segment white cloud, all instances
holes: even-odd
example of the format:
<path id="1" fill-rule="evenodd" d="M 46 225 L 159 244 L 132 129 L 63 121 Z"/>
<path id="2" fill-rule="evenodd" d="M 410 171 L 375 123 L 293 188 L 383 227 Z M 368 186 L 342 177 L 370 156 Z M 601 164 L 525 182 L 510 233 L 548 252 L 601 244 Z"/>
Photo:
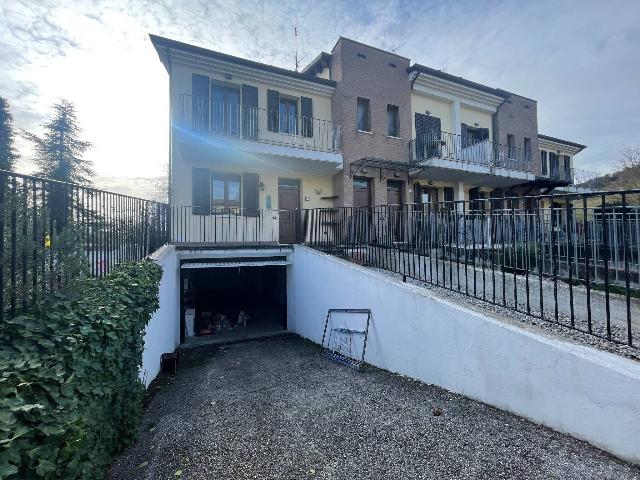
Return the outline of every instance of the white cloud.
<path id="1" fill-rule="evenodd" d="M 609 171 L 624 144 L 640 144 L 638 129 L 640 69 L 638 54 L 640 50 L 640 4 L 636 1 L 614 0 L 605 4 L 598 2 L 541 1 L 389 2 L 320 0 L 312 2 L 248 1 L 141 1 L 77 2 L 0 0 L 0 94 L 9 97 L 19 127 L 33 130 L 45 118 L 53 101 L 64 96 L 76 104 L 86 139 L 96 144 L 90 155 L 100 176 L 157 177 L 168 156 L 168 79 L 148 39 L 148 33 L 156 33 L 244 57 L 291 68 L 296 47 L 293 36 L 294 24 L 301 32 L 298 47 L 306 62 L 323 50 L 329 50 L 341 34 L 388 50 L 408 42 L 397 52 L 421 63 L 539 100 L 539 131 L 590 145 L 578 158 L 579 167 Z M 29 169 L 27 146 L 20 142 L 26 161 L 21 165 Z"/>

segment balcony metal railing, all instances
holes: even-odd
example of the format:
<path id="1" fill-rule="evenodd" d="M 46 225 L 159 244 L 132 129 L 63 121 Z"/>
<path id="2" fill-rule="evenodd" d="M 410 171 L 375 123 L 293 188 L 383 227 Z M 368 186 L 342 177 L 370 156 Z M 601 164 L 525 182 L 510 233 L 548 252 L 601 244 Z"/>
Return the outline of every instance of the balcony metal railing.
<path id="1" fill-rule="evenodd" d="M 215 102 L 208 98 L 185 94 L 181 94 L 179 98 L 178 122 L 181 127 L 194 131 L 229 137 L 278 145 L 282 145 L 325 152 L 340 152 L 340 127 L 327 120 L 286 114 L 261 108 L 223 102 Z"/>
<path id="2" fill-rule="evenodd" d="M 600 175 L 595 172 L 579 169 L 571 168 L 569 169 L 553 169 L 547 174 L 543 174 L 543 177 L 563 181 L 569 182 L 569 185 L 565 189 L 570 191 L 589 190 L 594 191 L 599 188 L 598 181 Z"/>
<path id="3" fill-rule="evenodd" d="M 435 130 L 418 135 L 418 136 L 410 142 L 411 158 L 414 163 L 419 163 L 432 159 L 445 159 L 463 163 L 481 165 L 489 167 L 496 167 L 526 172 L 534 172 L 534 166 L 531 151 L 499 144 L 486 140 L 480 140 L 471 137 Z"/>

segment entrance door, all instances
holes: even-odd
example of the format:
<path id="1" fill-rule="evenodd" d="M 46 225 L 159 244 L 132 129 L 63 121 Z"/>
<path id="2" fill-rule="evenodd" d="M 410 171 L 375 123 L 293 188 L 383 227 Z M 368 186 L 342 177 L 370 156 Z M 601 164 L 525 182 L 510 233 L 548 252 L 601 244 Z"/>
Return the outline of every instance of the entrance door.
<path id="1" fill-rule="evenodd" d="M 387 183 L 387 205 L 398 205 L 402 204 L 402 181 L 398 181 L 388 180 Z"/>
<path id="2" fill-rule="evenodd" d="M 369 210 L 372 198 L 371 191 L 371 180 L 366 178 L 353 178 L 353 205 L 355 209 L 351 217 L 349 234 L 351 243 L 361 243 L 369 241 L 371 212 Z"/>
<path id="3" fill-rule="evenodd" d="M 357 208 L 368 207 L 371 205 L 371 193 L 370 180 L 365 178 L 353 178 L 353 206 Z"/>
<path id="4" fill-rule="evenodd" d="M 297 220 L 300 208 L 300 181 L 297 179 L 292 179 L 280 178 L 278 181 L 278 197 L 279 219 L 279 235 L 280 243 L 295 243 L 296 235 Z"/>
<path id="5" fill-rule="evenodd" d="M 404 210 L 402 204 L 402 191 L 403 181 L 387 180 L 387 204 L 392 207 L 389 207 L 390 217 L 390 228 L 393 238 L 393 240 L 397 242 L 402 240 Z"/>

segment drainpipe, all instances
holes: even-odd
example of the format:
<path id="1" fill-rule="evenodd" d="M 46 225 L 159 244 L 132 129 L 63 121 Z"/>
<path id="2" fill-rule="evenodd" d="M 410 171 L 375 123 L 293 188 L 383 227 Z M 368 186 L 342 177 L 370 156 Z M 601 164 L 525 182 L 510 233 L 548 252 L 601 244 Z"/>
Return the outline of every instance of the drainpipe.
<path id="1" fill-rule="evenodd" d="M 410 82 L 410 90 L 413 90 L 413 86 L 415 82 L 420 75 L 421 72 L 419 71 L 415 71 L 417 72 L 412 72 L 413 77 Z"/>
<path id="2" fill-rule="evenodd" d="M 170 49 L 171 48 L 167 47 L 167 63 L 169 75 L 169 141 L 169 151 L 168 174 L 168 185 L 167 192 L 168 196 L 167 201 L 171 206 L 172 194 L 172 145 L 173 141 L 172 132 L 172 116 L 173 112 L 172 105 L 172 71 Z"/>
<path id="3" fill-rule="evenodd" d="M 493 115 L 493 130 L 494 144 L 499 144 L 498 130 L 497 125 L 497 116 L 501 107 L 507 102 L 507 98 L 504 98 L 502 102 L 498 106 L 495 113 Z"/>

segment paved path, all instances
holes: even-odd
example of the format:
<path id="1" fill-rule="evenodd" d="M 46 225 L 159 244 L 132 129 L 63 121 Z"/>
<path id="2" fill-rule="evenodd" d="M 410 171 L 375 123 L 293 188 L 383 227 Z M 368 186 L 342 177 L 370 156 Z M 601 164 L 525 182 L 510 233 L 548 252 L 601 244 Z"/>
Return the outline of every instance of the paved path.
<path id="1" fill-rule="evenodd" d="M 368 369 L 361 374 L 325 359 L 316 346 L 291 336 L 187 351 L 175 378 L 166 378 L 156 393 L 143 420 L 140 440 L 112 466 L 112 479 L 406 479 L 640 479 L 640 471 L 586 444 L 509 414 L 449 392 L 379 370 Z"/>

